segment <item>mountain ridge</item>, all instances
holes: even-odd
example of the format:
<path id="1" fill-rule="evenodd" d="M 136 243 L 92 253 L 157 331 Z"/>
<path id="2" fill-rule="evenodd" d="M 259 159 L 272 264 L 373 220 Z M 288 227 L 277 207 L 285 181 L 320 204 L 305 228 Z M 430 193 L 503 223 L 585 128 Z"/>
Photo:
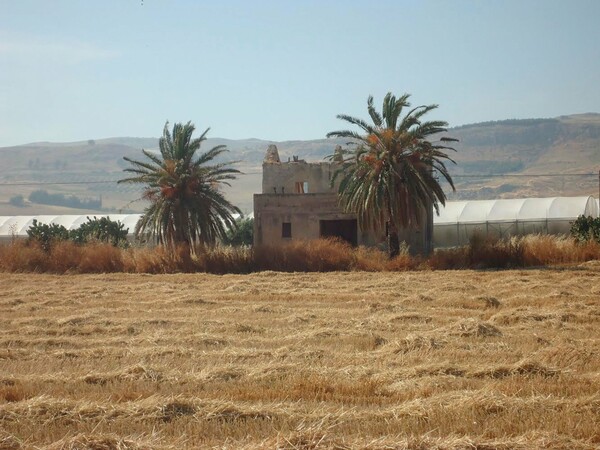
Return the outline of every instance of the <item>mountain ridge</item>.
<path id="1" fill-rule="evenodd" d="M 458 152 L 450 154 L 458 163 L 450 168 L 456 182 L 457 192 L 448 194 L 450 199 L 495 198 L 590 194 L 597 194 L 597 177 L 565 177 L 577 173 L 596 173 L 600 168 L 600 113 L 583 113 L 552 118 L 514 119 L 467 124 L 451 128 L 444 134 L 459 139 L 455 146 Z M 123 156 L 135 159 L 143 158 L 141 149 L 158 150 L 158 138 L 130 137 L 111 137 L 63 143 L 40 142 L 0 148 L 0 215 L 4 205 L 12 195 L 21 194 L 26 197 L 39 185 L 17 186 L 13 183 L 76 182 L 114 180 L 124 178 L 123 169 L 129 165 L 123 160 Z M 318 161 L 332 154 L 336 145 L 346 143 L 346 139 L 323 139 L 278 141 L 253 138 L 243 139 L 209 138 L 203 144 L 204 150 L 224 143 L 230 151 L 221 160 L 241 161 L 236 167 L 245 173 L 226 191 L 233 201 L 247 211 L 252 209 L 252 193 L 260 192 L 262 160 L 269 144 L 277 144 L 282 162 L 295 156 L 308 161 Z M 54 192 L 85 197 L 101 196 L 106 207 L 119 209 L 139 195 L 139 190 L 133 186 L 96 184 L 82 185 L 48 185 Z M 536 177 L 529 179 L 524 176 L 537 173 L 555 174 L 547 178 Z M 489 179 L 465 178 L 469 175 L 488 175 Z M 564 174 L 562 180 L 557 174 Z"/>
<path id="2" fill-rule="evenodd" d="M 478 127 L 492 125 L 501 125 L 528 124 L 532 122 L 536 122 L 570 120 L 579 120 L 587 118 L 591 118 L 600 125 L 600 113 L 592 112 L 585 112 L 544 118 L 506 119 L 469 123 L 454 126 L 447 128 L 450 133 L 454 130 L 458 130 L 471 127 Z M 87 143 L 91 140 L 97 142 L 112 142 L 124 144 L 123 140 L 154 140 L 158 143 L 159 137 L 119 136 L 112 137 L 92 138 L 86 140 L 72 141 L 41 141 L 5 146 L 0 147 L 0 149 L 30 146 L 67 145 L 82 145 Z M 233 142 L 242 141 L 252 141 L 280 143 L 291 142 L 306 142 L 324 140 L 328 138 L 300 139 L 273 140 L 253 137 L 246 138 L 234 139 L 217 136 L 207 139 L 224 140 Z"/>

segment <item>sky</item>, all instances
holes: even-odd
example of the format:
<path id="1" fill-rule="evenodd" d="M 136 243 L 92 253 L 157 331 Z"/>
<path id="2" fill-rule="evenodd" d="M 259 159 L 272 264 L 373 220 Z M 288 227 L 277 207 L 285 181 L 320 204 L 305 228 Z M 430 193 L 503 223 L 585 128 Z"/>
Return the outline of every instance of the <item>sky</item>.
<path id="1" fill-rule="evenodd" d="M 212 1 L 192 0 L 0 0 L 0 147 L 41 141 L 64 142 L 122 136 L 151 137 L 160 135 L 165 122 L 193 122 L 200 131 L 210 126 L 209 136 L 234 139 L 257 138 L 274 141 L 324 138 L 327 132 L 347 128 L 335 115 L 342 113 L 367 118 L 366 100 L 372 94 L 378 106 L 387 92 L 412 94 L 413 105 L 440 104 L 428 117 L 447 121 L 450 126 L 493 120 L 548 117 L 600 111 L 600 0 L 471 0 L 424 1 L 392 0 L 251 0 Z"/>

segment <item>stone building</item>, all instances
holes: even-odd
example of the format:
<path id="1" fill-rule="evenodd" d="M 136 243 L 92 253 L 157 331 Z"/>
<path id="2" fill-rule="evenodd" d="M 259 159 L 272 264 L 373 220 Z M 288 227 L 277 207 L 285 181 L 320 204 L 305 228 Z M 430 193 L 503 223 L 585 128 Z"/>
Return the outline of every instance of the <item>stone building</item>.
<path id="1" fill-rule="evenodd" d="M 344 213 L 338 205 L 337 186 L 331 183 L 335 173 L 340 167 L 341 161 L 340 148 L 336 149 L 334 160 L 330 162 L 320 162 L 310 163 L 295 157 L 290 161 L 282 163 L 276 146 L 270 144 L 263 162 L 262 194 L 254 194 L 254 244 L 283 244 L 293 239 L 316 239 L 322 237 L 336 237 L 346 240 L 352 245 L 385 246 L 386 236 L 382 233 L 377 234 L 369 230 L 360 230 L 355 214 Z M 400 233 L 400 239 L 408 244 L 412 252 L 427 252 L 430 248 L 432 225 L 432 215 L 429 211 L 430 220 L 425 220 L 422 228 L 418 230 L 405 230 Z"/>

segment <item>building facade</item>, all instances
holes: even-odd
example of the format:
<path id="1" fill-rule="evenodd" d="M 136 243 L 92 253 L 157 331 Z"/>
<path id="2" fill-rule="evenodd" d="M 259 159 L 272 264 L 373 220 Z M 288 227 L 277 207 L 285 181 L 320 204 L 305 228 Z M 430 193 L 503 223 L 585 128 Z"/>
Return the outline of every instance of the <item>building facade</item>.
<path id="1" fill-rule="evenodd" d="M 344 240 L 355 246 L 360 245 L 386 247 L 386 237 L 384 232 L 376 233 L 370 230 L 363 230 L 359 227 L 356 215 L 343 212 L 338 203 L 338 184 L 331 184 L 335 174 L 341 167 L 341 158 L 336 156 L 332 162 L 322 162 L 310 163 L 295 157 L 289 162 L 281 162 L 276 146 L 272 145 L 268 148 L 263 164 L 262 194 L 254 194 L 254 244 L 280 245 L 295 239 L 307 240 L 330 237 L 336 237 Z M 406 242 L 412 252 L 417 253 L 429 252 L 431 245 L 433 222 L 432 210 L 424 213 L 421 229 L 412 230 L 401 230 L 400 240 Z"/>

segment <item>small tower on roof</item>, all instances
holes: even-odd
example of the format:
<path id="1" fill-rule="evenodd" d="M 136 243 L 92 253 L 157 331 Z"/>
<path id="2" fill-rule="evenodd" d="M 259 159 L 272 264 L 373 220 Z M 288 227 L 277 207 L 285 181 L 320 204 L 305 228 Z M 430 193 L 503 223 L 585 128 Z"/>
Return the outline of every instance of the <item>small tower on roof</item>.
<path id="1" fill-rule="evenodd" d="M 277 146 L 272 144 L 268 146 L 268 147 L 263 163 L 281 163 L 280 159 L 277 147 Z"/>
<path id="2" fill-rule="evenodd" d="M 335 147 L 333 161 L 335 162 L 342 163 L 344 162 L 344 158 L 342 146 L 338 145 Z"/>

